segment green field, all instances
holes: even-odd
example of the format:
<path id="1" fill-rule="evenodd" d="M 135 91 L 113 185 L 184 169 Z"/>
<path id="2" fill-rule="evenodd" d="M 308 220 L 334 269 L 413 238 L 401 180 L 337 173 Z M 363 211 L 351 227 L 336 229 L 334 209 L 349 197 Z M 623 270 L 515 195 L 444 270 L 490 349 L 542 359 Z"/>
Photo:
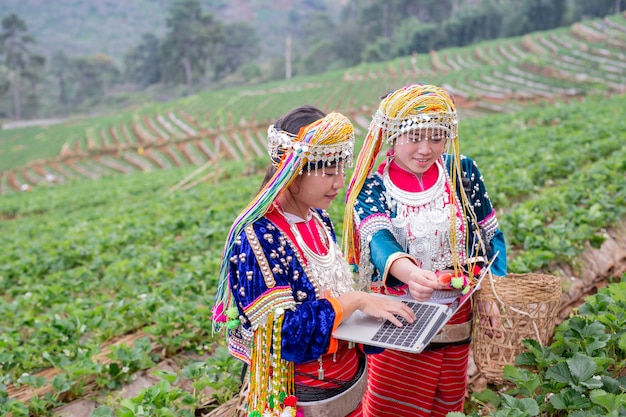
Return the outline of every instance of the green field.
<path id="1" fill-rule="evenodd" d="M 98 181 L 78 180 L 68 186 L 36 187 L 31 193 L 11 193 L 0 198 L 0 285 L 3 301 L 0 305 L 0 365 L 3 371 L 0 388 L 10 386 L 53 365 L 78 390 L 84 380 L 97 381 L 97 387 L 108 388 L 152 361 L 129 360 L 118 374 L 90 360 L 104 342 L 125 334 L 141 331 L 150 337 L 151 343 L 138 350 L 155 361 L 184 350 L 211 348 L 210 315 L 223 242 L 232 220 L 257 189 L 263 174 L 241 175 L 248 168 L 240 161 L 221 162 L 213 179 L 185 191 L 169 192 L 170 188 L 192 171 L 192 167 L 104 177 Z M 588 243 L 601 244 L 604 230 L 621 221 L 626 211 L 626 149 L 623 145 L 626 119 L 619 116 L 626 105 L 626 96 L 607 99 L 600 97 L 573 104 L 525 110 L 519 113 L 468 119 L 460 125 L 461 150 L 477 160 L 485 178 L 509 246 L 509 262 L 512 272 L 543 271 L 555 273 L 561 263 L 581 268 L 576 259 Z M 343 203 L 339 200 L 329 210 L 338 228 L 341 224 Z M 590 125 L 587 112 L 594 108 L 594 121 Z"/>
<path id="2" fill-rule="evenodd" d="M 267 160 L 263 144 L 268 122 L 302 102 L 344 111 L 355 122 L 359 149 L 379 93 L 412 81 L 437 82 L 455 90 L 462 119 L 459 130 L 461 151 L 478 162 L 507 241 L 510 272 L 564 275 L 563 294 L 576 294 L 572 289 L 585 278 L 584 252 L 601 247 L 611 229 L 622 224 L 626 210 L 626 103 L 624 71 L 625 18 L 613 16 L 617 29 L 599 48 L 591 48 L 573 28 L 443 51 L 410 62 L 410 58 L 281 83 L 199 94 L 177 102 L 146 105 L 141 109 L 53 126 L 0 131 L 0 371 L 0 415 L 43 416 L 66 401 L 95 396 L 102 407 L 99 416 L 112 416 L 110 408 L 135 407 L 134 415 L 153 415 L 136 405 L 106 396 L 142 370 L 182 352 L 210 353 L 223 344 L 222 336 L 212 336 L 210 315 L 224 241 L 231 223 L 259 186 Z M 156 388 L 151 401 L 143 397 L 138 402 L 187 405 L 186 417 L 206 386 L 224 387 L 223 377 L 236 368 L 218 353 L 221 369 L 205 362 L 174 375 L 162 374 L 166 381 L 184 379 L 198 382 L 192 398 L 164 383 Z M 212 165 L 198 176 L 207 177 L 192 188 L 171 191 L 178 182 L 208 162 Z M 338 230 L 342 230 L 343 195 L 328 210 Z M 623 346 L 609 353 L 624 360 L 626 337 L 614 331 Z M 565 76 L 585 63 L 590 67 L 586 77 Z M 623 323 L 624 311 L 612 313 L 610 322 Z M 134 346 L 111 345 L 136 335 Z M 31 192 L 16 192 L 25 182 L 34 185 Z M 596 366 L 619 366 L 604 357 Z M 544 53 L 523 51 L 531 42 Z M 52 173 L 63 185 L 42 179 Z M 221 392 L 218 403 L 226 400 L 230 391 Z M 560 67 L 559 77 L 544 75 Z M 599 345 L 584 351 L 593 357 Z M 460 67 L 445 73 L 441 67 Z M 602 276 L 605 281 L 620 277 Z"/>

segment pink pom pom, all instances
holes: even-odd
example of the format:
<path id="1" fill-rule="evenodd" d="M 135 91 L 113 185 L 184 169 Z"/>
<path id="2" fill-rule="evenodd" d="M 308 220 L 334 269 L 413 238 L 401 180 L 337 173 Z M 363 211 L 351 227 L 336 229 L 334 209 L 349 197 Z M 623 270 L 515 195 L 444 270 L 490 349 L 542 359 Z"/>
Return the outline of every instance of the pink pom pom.
<path id="1" fill-rule="evenodd" d="M 213 319 L 215 322 L 222 323 L 227 321 L 227 317 L 224 313 L 224 305 L 221 303 L 214 306 L 213 305 L 212 311 Z"/>

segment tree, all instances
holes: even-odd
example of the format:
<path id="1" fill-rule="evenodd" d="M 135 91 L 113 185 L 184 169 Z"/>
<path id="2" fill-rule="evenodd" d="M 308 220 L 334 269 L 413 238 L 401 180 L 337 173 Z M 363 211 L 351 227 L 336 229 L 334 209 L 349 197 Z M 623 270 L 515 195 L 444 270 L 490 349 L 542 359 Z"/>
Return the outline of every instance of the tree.
<path id="1" fill-rule="evenodd" d="M 69 81 L 71 68 L 70 65 L 70 61 L 63 51 L 58 50 L 52 55 L 50 66 L 50 72 L 53 77 L 54 78 L 59 90 L 58 101 L 66 112 L 70 106 L 69 91 Z"/>
<path id="2" fill-rule="evenodd" d="M 434 49 L 434 43 L 438 28 L 437 23 L 424 23 L 420 22 L 415 18 L 412 17 L 404 20 L 400 26 L 394 33 L 394 42 L 396 54 L 400 56 L 404 56 L 412 54 L 413 52 L 426 53 Z"/>
<path id="3" fill-rule="evenodd" d="M 445 37 L 446 44 L 443 46 L 464 46 L 479 41 L 497 38 L 499 31 L 501 18 L 497 6 L 488 1 L 478 7 L 465 7 L 458 10 L 447 20 L 443 24 L 442 33 Z"/>
<path id="4" fill-rule="evenodd" d="M 167 19 L 168 32 L 162 43 L 162 63 L 163 79 L 167 82 L 185 82 L 188 94 L 193 93 L 193 85 L 194 75 L 205 76 L 207 64 L 211 59 L 217 45 L 224 37 L 222 24 L 214 19 L 212 15 L 202 13 L 200 0 L 178 0 L 173 6 Z"/>
<path id="5" fill-rule="evenodd" d="M 298 15 L 298 21 L 294 22 L 294 26 L 298 26 L 300 38 L 293 42 L 298 46 L 293 48 L 298 58 L 296 64 L 296 75 L 308 75 L 328 71 L 333 65 L 337 65 L 341 60 L 341 57 L 337 55 L 335 41 L 324 36 L 320 36 L 320 34 L 332 34 L 335 30 L 335 25 L 328 13 L 322 12 L 309 12 L 304 18 L 300 12 Z"/>
<path id="6" fill-rule="evenodd" d="M 621 2 L 618 0 L 596 0 L 592 2 L 579 0 L 578 2 L 582 12 L 583 16 L 588 17 L 602 17 L 608 14 L 613 13 L 619 13 L 621 8 Z"/>
<path id="7" fill-rule="evenodd" d="M 9 72 L 10 83 L 12 92 L 13 110 L 13 117 L 17 120 L 21 119 L 22 114 L 21 91 L 22 78 L 28 82 L 28 88 L 33 89 L 39 81 L 40 77 L 40 72 L 45 64 L 45 59 L 41 56 L 32 52 L 31 47 L 36 44 L 34 38 L 27 34 L 27 28 L 25 23 L 20 17 L 15 14 L 11 14 L 2 19 L 2 32 L 0 32 L 0 43 L 2 46 L 2 53 L 3 63 Z"/>
<path id="8" fill-rule="evenodd" d="M 97 54 L 90 57 L 80 57 L 71 60 L 71 78 L 73 82 L 70 88 L 71 92 L 71 101 L 74 109 L 86 103 L 93 105 L 101 100 L 108 87 L 115 83 L 119 76 L 119 71 L 111 58 L 106 55 L 101 54 Z"/>
<path id="9" fill-rule="evenodd" d="M 502 25 L 503 29 L 502 36 L 518 36 L 535 31 L 551 29 L 557 27 L 566 21 L 567 0 L 526 0 L 523 2 L 518 2 L 514 0 L 510 0 L 505 12 Z"/>
<path id="10" fill-rule="evenodd" d="M 126 78 L 130 81 L 139 85 L 143 88 L 161 81 L 161 44 L 158 38 L 153 34 L 147 33 L 143 35 L 142 40 L 139 45 L 127 52 L 124 59 Z"/>
<path id="11" fill-rule="evenodd" d="M 307 54 L 300 59 L 297 66 L 297 75 L 306 75 L 324 72 L 329 70 L 332 64 L 337 61 L 332 44 L 328 39 L 322 39 L 312 47 L 308 49 Z"/>
<path id="12" fill-rule="evenodd" d="M 234 72 L 243 65 L 254 61 L 258 56 L 260 52 L 260 41 L 254 28 L 247 23 L 243 22 L 236 22 L 225 26 L 225 38 L 216 48 L 216 52 L 214 55 L 213 69 L 214 79 L 219 80 Z"/>
<path id="13" fill-rule="evenodd" d="M 335 31 L 332 36 L 332 44 L 335 55 L 343 63 L 340 67 L 347 67 L 357 65 L 360 63 L 362 51 L 364 50 L 366 43 L 367 43 L 362 35 L 362 29 L 354 22 L 347 22 L 337 26 Z"/>
<path id="14" fill-rule="evenodd" d="M 389 60 L 394 57 L 393 46 L 392 42 L 390 39 L 383 37 L 377 39 L 375 43 L 368 44 L 363 51 L 362 56 L 362 62 L 381 62 Z"/>

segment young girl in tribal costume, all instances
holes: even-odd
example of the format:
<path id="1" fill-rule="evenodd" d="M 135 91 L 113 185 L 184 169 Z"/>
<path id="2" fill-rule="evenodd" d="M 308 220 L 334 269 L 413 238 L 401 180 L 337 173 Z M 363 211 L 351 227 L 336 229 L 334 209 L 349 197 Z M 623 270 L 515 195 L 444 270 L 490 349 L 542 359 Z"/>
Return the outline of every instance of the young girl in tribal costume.
<path id="1" fill-rule="evenodd" d="M 359 283 L 377 292 L 392 294 L 408 294 L 420 301 L 427 301 L 436 293 L 448 301 L 469 288 L 484 262 L 497 256 L 490 269 L 494 275 L 506 276 L 505 240 L 500 230 L 481 175 L 474 161 L 458 152 L 457 117 L 453 99 L 444 89 L 429 85 L 408 85 L 385 97 L 374 116 L 348 188 L 344 224 L 343 243 L 349 261 L 359 265 Z M 368 386 L 363 402 L 363 416 L 444 416 L 451 411 L 462 411 L 466 392 L 467 369 L 471 334 L 471 304 L 467 302 L 423 353 L 412 354 L 388 349 L 368 357 Z M 383 143 L 391 145 L 383 162 L 372 172 L 373 166 Z M 437 278 L 445 274 L 454 277 L 451 285 Z M 494 308 L 490 325 L 498 326 L 498 318 Z"/>
<path id="2" fill-rule="evenodd" d="M 249 365 L 249 390 L 247 404 L 249 416 L 361 416 L 361 402 L 366 380 L 365 359 L 359 348 L 331 337 L 331 333 L 341 321 L 357 310 L 401 325 L 395 314 L 412 322 L 416 316 L 401 302 L 383 300 L 365 292 L 354 291 L 353 275 L 336 242 L 333 225 L 325 211 L 345 183 L 345 165 L 351 163 L 353 151 L 353 127 L 346 117 L 338 113 L 325 114 L 311 106 L 302 106 L 289 113 L 268 129 L 268 142 L 272 165 L 259 192 L 234 222 L 226 242 L 214 315 L 217 328 L 227 326 L 229 352 Z"/>

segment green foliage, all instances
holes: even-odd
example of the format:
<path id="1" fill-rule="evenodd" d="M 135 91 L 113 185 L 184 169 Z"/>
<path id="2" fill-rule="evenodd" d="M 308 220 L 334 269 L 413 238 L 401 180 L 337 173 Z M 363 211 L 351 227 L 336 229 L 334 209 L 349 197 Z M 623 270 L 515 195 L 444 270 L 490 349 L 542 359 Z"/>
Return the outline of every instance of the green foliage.
<path id="1" fill-rule="evenodd" d="M 32 193 L 10 194 L 0 197 L 0 294 L 0 328 L 0 413 L 44 415 L 63 393 L 74 397 L 84 389 L 83 380 L 93 378 L 99 388 L 117 388 L 134 373 L 163 358 L 154 351 L 170 356 L 182 350 L 211 351 L 217 340 L 211 334 L 210 313 L 224 239 L 234 217 L 253 195 L 261 180 L 260 175 L 242 177 L 242 172 L 256 172 L 266 161 L 262 158 L 242 162 L 220 162 L 222 174 L 185 192 L 168 193 L 168 189 L 196 167 L 105 177 L 98 181 L 76 181 L 60 187 L 37 187 Z M 583 102 L 555 108 L 535 107 L 513 114 L 463 120 L 461 150 L 479 161 L 511 251 L 514 271 L 550 269 L 551 261 L 573 262 L 588 242 L 602 242 L 603 230 L 624 217 L 626 155 L 621 136 L 625 121 L 618 116 L 625 97 L 587 98 Z M 623 381 L 615 373 L 625 366 L 626 343 L 623 287 L 608 288 L 579 308 L 578 314 L 558 328 L 553 345 L 545 348 L 530 340 L 523 342 L 527 349 L 505 373 L 517 385 L 502 398 L 493 392 L 477 398 L 498 408 L 499 415 L 535 415 L 535 404 L 542 413 L 575 412 L 612 413 L 622 404 Z M 255 113 L 258 120 L 267 120 L 278 112 L 323 95 L 327 107 L 351 98 L 355 104 L 371 102 L 374 92 L 385 90 L 387 81 L 360 83 L 340 83 L 343 72 L 310 79 L 316 83 L 269 84 L 255 90 L 239 89 L 181 100 L 180 107 L 199 116 L 207 106 L 215 110 L 202 121 L 202 128 L 222 127 L 243 115 Z M 202 402 L 202 388 L 216 388 L 215 401 L 222 402 L 238 390 L 240 365 L 223 350 L 217 350 L 214 360 L 191 365 L 178 377 L 194 381 L 194 399 L 177 390 L 171 376 L 150 393 L 125 404 L 124 413 L 154 412 L 165 413 L 191 409 L 186 402 Z M 37 139 L 20 143 L 33 149 L 60 143 L 78 132 L 167 112 L 167 105 L 157 105 L 128 114 L 100 119 L 98 127 L 85 123 L 38 131 Z M 5 387 L 17 384 L 42 385 L 36 371 L 51 365 L 63 372 L 49 382 L 56 393 L 25 404 L 9 399 Z M 133 346 L 121 346 L 111 350 L 111 364 L 103 365 L 94 360 L 103 342 L 138 329 L 148 334 L 157 348 L 150 350 L 146 339 Z M 345 189 L 329 210 L 340 234 Z M 363 73 L 381 73 L 384 66 L 372 64 L 358 68 Z M 594 126 L 587 126 L 589 107 L 595 110 Z M 20 153 L 0 153 L 4 163 Z M 120 411 L 102 407 L 101 416 Z M 12 147 L 21 141 L 15 136 Z"/>
<path id="2" fill-rule="evenodd" d="M 25 22 L 17 14 L 10 14 L 2 19 L 2 30 L 0 34 L 0 68 L 5 67 L 9 72 L 8 80 L 10 84 L 12 103 L 12 118 L 19 120 L 23 116 L 22 111 L 23 104 L 29 104 L 28 110 L 24 115 L 31 116 L 36 112 L 38 104 L 35 92 L 37 84 L 41 81 L 41 72 L 45 63 L 44 57 L 34 52 L 36 41 L 29 33 Z M 7 91 L 0 84 L 0 93 Z M 31 102 L 27 103 L 30 98 Z"/>
<path id="3" fill-rule="evenodd" d="M 226 348 L 220 346 L 206 361 L 194 361 L 184 367 L 178 375 L 168 371 L 159 370 L 153 371 L 154 375 L 160 377 L 161 381 L 155 385 L 142 390 L 137 396 L 122 401 L 116 406 L 103 406 L 95 409 L 90 417 L 106 417 L 113 416 L 117 417 L 162 416 L 194 416 L 194 412 L 199 405 L 206 402 L 205 394 L 207 386 L 213 390 L 211 396 L 215 401 L 215 406 L 222 404 L 232 398 L 240 389 L 240 376 L 242 364 L 231 356 Z M 188 381 L 192 387 L 192 391 L 181 389 L 179 382 Z"/>
<path id="4" fill-rule="evenodd" d="M 143 35 L 141 42 L 138 45 L 127 52 L 124 59 L 126 75 L 127 79 L 143 87 L 160 82 L 161 78 L 160 40 L 153 33 L 147 33 Z"/>
<path id="5" fill-rule="evenodd" d="M 537 415 L 556 416 L 577 416 L 597 415 L 618 417 L 626 415 L 626 377 L 620 375 L 626 365 L 626 351 L 621 344 L 626 331 L 623 321 L 626 310 L 626 274 L 620 283 L 612 284 L 600 290 L 596 295 L 588 297 L 577 313 L 557 327 L 552 346 L 543 347 L 533 340 L 524 340 L 524 346 L 527 350 L 515 358 L 515 366 L 505 366 L 503 377 L 515 385 L 500 395 L 489 389 L 473 395 L 474 401 L 484 405 L 489 404 L 495 411 L 488 412 L 490 416 L 533 416 Z M 609 328 L 595 320 L 609 311 L 619 319 Z"/>
<path id="6" fill-rule="evenodd" d="M 219 80 L 224 79 L 230 74 L 236 71 L 244 65 L 255 61 L 260 52 L 260 40 L 253 26 L 247 23 L 241 22 L 224 25 L 224 38 L 217 46 L 215 51 L 210 56 L 213 62 L 212 66 L 213 80 Z M 246 80 L 240 84 L 247 84 Z"/>
<path id="7" fill-rule="evenodd" d="M 415 51 L 420 53 L 556 28 L 590 17 L 602 17 L 609 13 L 619 15 L 620 3 L 603 0 L 589 5 L 581 0 L 513 0 L 451 1 L 447 0 L 344 2 L 297 0 L 286 5 L 261 2 L 227 2 L 210 0 L 109 2 L 84 1 L 77 8 L 71 0 L 58 0 L 54 4 L 37 0 L 25 4 L 17 0 L 4 0 L 0 18 L 14 13 L 38 31 L 33 34 L 44 50 L 65 53 L 77 73 L 72 75 L 69 66 L 63 79 L 59 78 L 58 65 L 51 66 L 44 72 L 42 59 L 32 59 L 22 87 L 24 114 L 30 117 L 89 112 L 116 111 L 126 104 L 164 99 L 146 88 L 161 82 L 186 84 L 188 94 L 201 89 L 254 84 L 263 81 L 285 78 L 285 37 L 293 38 L 291 59 L 296 75 L 321 73 L 364 63 L 404 57 Z M 85 61 L 95 56 L 110 57 L 116 68 L 126 65 L 127 78 L 101 91 L 98 82 L 93 89 L 83 82 L 69 83 L 76 75 L 97 80 L 94 74 L 86 77 Z M 601 73 L 614 72 L 610 64 L 591 59 L 583 70 L 561 78 L 577 79 L 581 72 L 589 76 L 583 90 L 602 92 L 610 83 L 615 91 L 621 83 L 617 74 L 604 78 Z M 263 74 L 251 78 L 236 73 L 245 64 L 253 64 Z M 9 76 L 0 66 L 0 96 L 9 90 Z M 525 56 L 525 62 L 547 62 L 551 66 L 561 66 L 564 61 Z M 0 117 L 10 117 L 10 95 L 0 102 Z M 72 88 L 78 103 L 68 107 L 67 90 Z M 224 25 L 234 17 L 240 18 L 238 22 Z M 179 22 L 175 31 L 171 26 L 173 21 Z M 136 86 L 143 91 L 134 95 Z M 227 36 L 219 36 L 222 28 Z M 51 21 L 44 16 L 56 16 Z M 429 78 L 431 74 L 417 74 Z M 165 96 L 169 101 L 176 96 Z"/>
<path id="8" fill-rule="evenodd" d="M 161 49 L 162 77 L 165 82 L 171 82 L 186 83 L 190 95 L 194 78 L 205 75 L 207 58 L 212 57 L 212 51 L 222 40 L 224 36 L 224 29 L 222 24 L 210 14 L 206 14 L 202 12 L 200 0 L 176 0 L 167 19 L 168 32 L 162 42 Z"/>
<path id="9" fill-rule="evenodd" d="M 167 380 L 162 380 L 155 385 L 147 388 L 141 392 L 138 396 L 121 401 L 120 408 L 116 410 L 115 415 L 117 417 L 193 417 L 195 408 L 197 405 L 197 399 L 188 392 L 178 387 L 172 386 Z"/>

